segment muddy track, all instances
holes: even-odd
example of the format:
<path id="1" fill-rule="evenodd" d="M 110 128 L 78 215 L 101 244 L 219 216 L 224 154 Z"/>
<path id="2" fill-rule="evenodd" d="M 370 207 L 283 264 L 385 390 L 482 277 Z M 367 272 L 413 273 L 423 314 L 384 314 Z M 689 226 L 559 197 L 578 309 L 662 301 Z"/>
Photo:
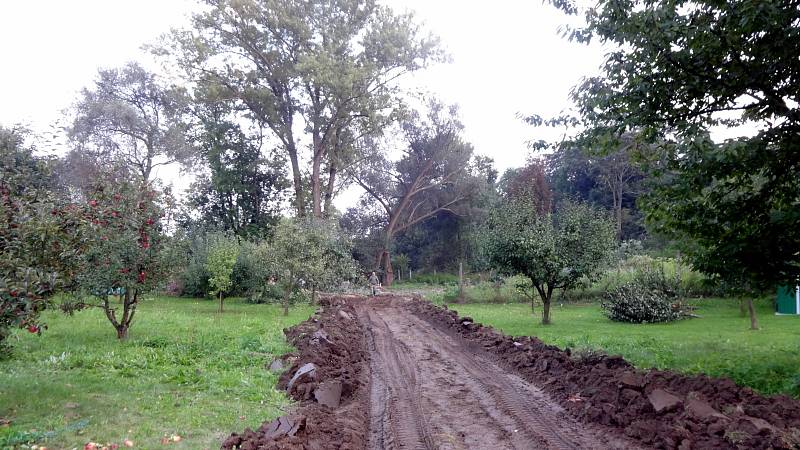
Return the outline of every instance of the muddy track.
<path id="1" fill-rule="evenodd" d="M 223 449 L 253 450 L 548 449 L 621 449 L 654 448 L 671 450 L 800 449 L 800 401 L 783 396 L 763 397 L 726 379 L 682 375 L 666 371 L 636 369 L 621 357 L 601 354 L 573 355 L 532 337 L 505 335 L 445 308 L 437 307 L 418 298 L 388 295 L 371 298 L 354 295 L 321 296 L 321 307 L 311 318 L 283 332 L 297 350 L 276 361 L 287 366 L 277 385 L 298 402 L 286 416 L 262 424 L 259 428 L 231 434 L 222 444 Z"/>
<path id="2" fill-rule="evenodd" d="M 613 437 L 571 419 L 561 407 L 540 390 L 500 367 L 489 357 L 411 314 L 405 304 L 407 300 L 399 297 L 384 297 L 358 305 L 356 309 L 359 320 L 366 331 L 370 363 L 370 424 L 367 442 L 367 449 L 555 449 L 639 448 L 619 437 Z"/>

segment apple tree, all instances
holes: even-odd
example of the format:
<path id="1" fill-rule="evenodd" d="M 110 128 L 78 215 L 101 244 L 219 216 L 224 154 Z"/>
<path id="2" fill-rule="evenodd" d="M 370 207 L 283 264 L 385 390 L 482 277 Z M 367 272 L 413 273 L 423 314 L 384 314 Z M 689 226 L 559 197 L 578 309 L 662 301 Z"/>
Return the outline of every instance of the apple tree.
<path id="1" fill-rule="evenodd" d="M 536 205 L 528 199 L 506 199 L 491 212 L 484 230 L 484 250 L 491 266 L 506 275 L 521 275 L 527 278 L 538 293 L 543 305 L 542 324 L 549 324 L 552 295 L 555 289 L 570 289 L 583 277 L 594 277 L 608 260 L 615 245 L 615 226 L 604 214 L 584 204 L 566 202 L 561 204 L 555 213 L 539 214 Z"/>
<path id="2" fill-rule="evenodd" d="M 75 306 L 96 306 L 101 308 L 116 331 L 119 339 L 126 339 L 137 308 L 143 296 L 160 286 L 168 274 L 170 265 L 164 250 L 166 238 L 164 231 L 164 205 L 171 200 L 168 192 L 162 192 L 151 184 L 112 175 L 106 175 L 92 183 L 88 193 L 88 198 L 81 206 L 82 232 L 86 247 L 81 259 L 81 265 L 77 280 L 83 298 L 94 299 L 74 305 L 64 304 L 65 309 Z M 121 298 L 120 304 L 115 303 L 112 299 L 115 294 Z"/>
<path id="3" fill-rule="evenodd" d="M 33 333 L 40 333 L 45 325 L 39 322 L 39 313 L 47 307 L 49 299 L 59 288 L 68 288 L 72 283 L 78 255 L 81 247 L 74 209 L 59 199 L 53 189 L 52 166 L 50 159 L 35 156 L 33 147 L 24 144 L 29 135 L 25 130 L 0 127 L 0 351 L 4 350 L 4 343 L 13 328 L 26 328 Z"/>

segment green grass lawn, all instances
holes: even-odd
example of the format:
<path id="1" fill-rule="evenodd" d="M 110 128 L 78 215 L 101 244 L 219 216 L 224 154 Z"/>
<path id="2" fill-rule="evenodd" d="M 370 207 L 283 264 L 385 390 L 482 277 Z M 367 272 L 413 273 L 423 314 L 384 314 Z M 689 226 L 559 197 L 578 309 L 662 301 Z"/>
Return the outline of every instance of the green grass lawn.
<path id="1" fill-rule="evenodd" d="M 540 308 L 533 317 L 528 303 L 448 305 L 462 314 L 473 317 L 476 321 L 491 325 L 509 335 L 524 335 L 537 336 L 544 341 L 562 348 L 602 350 L 611 354 L 619 354 L 638 367 L 670 369 L 686 373 L 704 373 L 714 376 L 727 376 L 741 385 L 749 386 L 763 393 L 786 393 L 800 398 L 800 316 L 775 316 L 770 301 L 757 302 L 761 331 L 749 331 L 749 318 L 740 316 L 737 304 L 733 300 L 707 299 L 692 302 L 699 308 L 695 312 L 702 317 L 666 324 L 626 324 L 609 321 L 597 305 L 555 305 L 552 311 L 553 325 L 541 326 Z"/>
<path id="2" fill-rule="evenodd" d="M 43 315 L 50 328 L 40 337 L 20 330 L 11 341 L 15 351 L 12 358 L 0 362 L 0 418 L 12 421 L 10 426 L 0 427 L 0 448 L 14 448 L 14 444 L 25 440 L 52 448 L 82 448 L 88 441 L 121 443 L 130 438 L 137 448 L 163 447 L 159 441 L 164 436 L 180 435 L 182 439 L 168 447 L 186 449 L 219 448 L 222 439 L 232 432 L 260 425 L 263 421 L 278 416 L 289 403 L 284 394 L 273 389 L 278 377 L 263 368 L 272 356 L 289 351 L 281 330 L 306 318 L 314 309 L 306 305 L 292 308 L 288 317 L 283 317 L 279 307 L 272 305 L 251 305 L 235 300 L 227 300 L 225 313 L 217 314 L 217 302 L 197 299 L 158 298 L 147 300 L 139 306 L 127 342 L 118 342 L 113 328 L 99 309 L 78 312 L 71 318 L 54 311 Z"/>

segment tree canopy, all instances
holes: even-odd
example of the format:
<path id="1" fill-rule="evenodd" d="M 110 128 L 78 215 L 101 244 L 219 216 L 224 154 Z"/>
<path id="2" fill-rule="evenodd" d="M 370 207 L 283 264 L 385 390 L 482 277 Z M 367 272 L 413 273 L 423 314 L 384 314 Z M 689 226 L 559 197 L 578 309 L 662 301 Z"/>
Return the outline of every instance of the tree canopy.
<path id="1" fill-rule="evenodd" d="M 0 126 L 0 354 L 5 350 L 5 340 L 12 327 L 26 327 L 32 332 L 40 332 L 39 313 L 46 308 L 49 298 L 59 290 L 73 287 L 75 262 L 82 249 L 78 222 L 68 207 L 53 190 L 52 159 L 35 156 L 33 147 L 27 144 L 28 132 L 21 128 L 7 128 Z"/>
<path id="2" fill-rule="evenodd" d="M 197 219 L 209 226 L 229 231 L 242 238 L 257 238 L 266 236 L 278 220 L 285 192 L 289 185 L 284 169 L 285 161 L 281 154 L 273 150 L 266 149 L 260 135 L 252 136 L 239 122 L 235 111 L 230 104 L 221 99 L 219 90 L 211 89 L 202 90 L 198 89 L 190 107 L 192 118 L 192 136 L 196 142 L 197 160 L 205 163 L 203 170 L 198 170 L 198 175 L 189 192 L 188 204 L 199 213 Z"/>
<path id="3" fill-rule="evenodd" d="M 194 154 L 186 139 L 186 131 L 182 117 L 183 111 L 182 96 L 178 90 L 166 86 L 138 63 L 132 62 L 120 68 L 100 70 L 93 87 L 84 89 L 74 107 L 72 122 L 67 131 L 77 150 L 91 155 L 92 162 L 106 166 L 116 165 L 135 173 L 144 184 L 152 180 L 153 168 L 175 162 L 187 162 Z"/>
<path id="4" fill-rule="evenodd" d="M 800 274 L 800 142 L 800 24 L 800 9 L 795 2 L 746 0 L 734 2 L 695 1 L 691 2 L 601 1 L 596 6 L 583 11 L 570 1 L 553 1 L 567 13 L 584 15 L 586 25 L 566 32 L 569 37 L 583 43 L 597 38 L 609 48 L 600 76 L 588 78 L 573 91 L 579 117 L 555 119 L 585 127 L 577 142 L 597 142 L 599 137 L 620 139 L 626 133 L 633 133 L 641 140 L 656 145 L 646 159 L 649 169 L 660 181 L 646 203 L 648 217 L 657 229 L 682 238 L 694 266 L 711 275 L 749 289 L 774 288 L 775 284 L 794 282 Z M 737 137 L 712 140 L 713 132 Z"/>
<path id="5" fill-rule="evenodd" d="M 462 125 L 457 121 L 457 109 L 453 106 L 448 108 L 437 101 L 430 101 L 424 116 L 415 113 L 401 123 L 404 140 L 400 159 L 390 160 L 384 151 L 376 145 L 362 164 L 354 167 L 351 176 L 365 192 L 360 207 L 374 211 L 383 225 L 383 242 L 376 259 L 376 266 L 384 271 L 384 284 L 391 286 L 393 278 L 390 253 L 395 236 L 442 213 L 459 215 L 459 210 L 470 197 L 476 194 L 481 180 L 471 172 L 473 149 L 461 136 Z"/>
<path id="6" fill-rule="evenodd" d="M 304 216 L 309 205 L 314 218 L 329 214 L 333 197 L 337 190 L 340 173 L 353 158 L 353 145 L 360 137 L 377 133 L 397 115 L 399 103 L 396 79 L 442 57 L 436 38 L 424 35 L 410 14 L 398 14 L 372 0 L 339 0 L 328 2 L 249 0 L 206 0 L 207 10 L 193 16 L 190 28 L 173 32 L 167 45 L 157 52 L 172 55 L 193 81 L 219 87 L 249 119 L 268 130 L 290 162 L 295 194 L 295 207 L 298 215 Z M 310 187 L 310 200 L 305 191 Z"/>
<path id="7" fill-rule="evenodd" d="M 554 289 L 570 289 L 583 277 L 593 278 L 608 260 L 614 245 L 614 227 L 604 214 L 584 204 L 567 202 L 559 205 L 555 213 L 548 212 L 541 214 L 534 202 L 526 198 L 506 201 L 498 205 L 491 213 L 483 231 L 484 248 L 490 265 L 505 275 L 521 275 L 529 279 L 541 298 L 543 305 L 542 324 L 550 324 L 550 305 Z"/>

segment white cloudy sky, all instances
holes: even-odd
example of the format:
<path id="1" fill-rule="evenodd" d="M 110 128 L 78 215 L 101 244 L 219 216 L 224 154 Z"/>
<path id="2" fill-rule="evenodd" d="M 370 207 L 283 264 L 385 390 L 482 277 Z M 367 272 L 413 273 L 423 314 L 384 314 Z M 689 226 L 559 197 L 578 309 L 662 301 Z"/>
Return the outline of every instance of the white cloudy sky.
<path id="1" fill-rule="evenodd" d="M 567 18 L 540 0 L 498 0 L 494 2 L 457 0 L 387 0 L 395 10 L 413 10 L 428 30 L 439 36 L 452 58 L 452 63 L 435 67 L 406 81 L 409 87 L 421 86 L 446 100 L 460 105 L 467 136 L 478 152 L 494 158 L 500 170 L 522 164 L 529 153 L 525 144 L 528 140 L 554 136 L 554 130 L 535 129 L 522 123 L 517 117 L 518 113 L 556 114 L 567 106 L 569 89 L 585 76 L 596 72 L 602 57 L 599 47 L 587 47 L 565 41 L 557 32 Z M 77 92 L 92 81 L 98 67 L 114 67 L 130 60 L 147 61 L 149 57 L 140 50 L 141 45 L 155 40 L 170 28 L 184 24 L 194 5 L 192 0 L 21 0 L 0 1 L 0 124 L 22 123 L 44 133 L 75 98 Z M 186 184 L 170 171 L 164 171 L 161 176 L 175 182 L 178 188 Z M 337 202 L 341 206 L 352 201 L 352 194 Z"/>

